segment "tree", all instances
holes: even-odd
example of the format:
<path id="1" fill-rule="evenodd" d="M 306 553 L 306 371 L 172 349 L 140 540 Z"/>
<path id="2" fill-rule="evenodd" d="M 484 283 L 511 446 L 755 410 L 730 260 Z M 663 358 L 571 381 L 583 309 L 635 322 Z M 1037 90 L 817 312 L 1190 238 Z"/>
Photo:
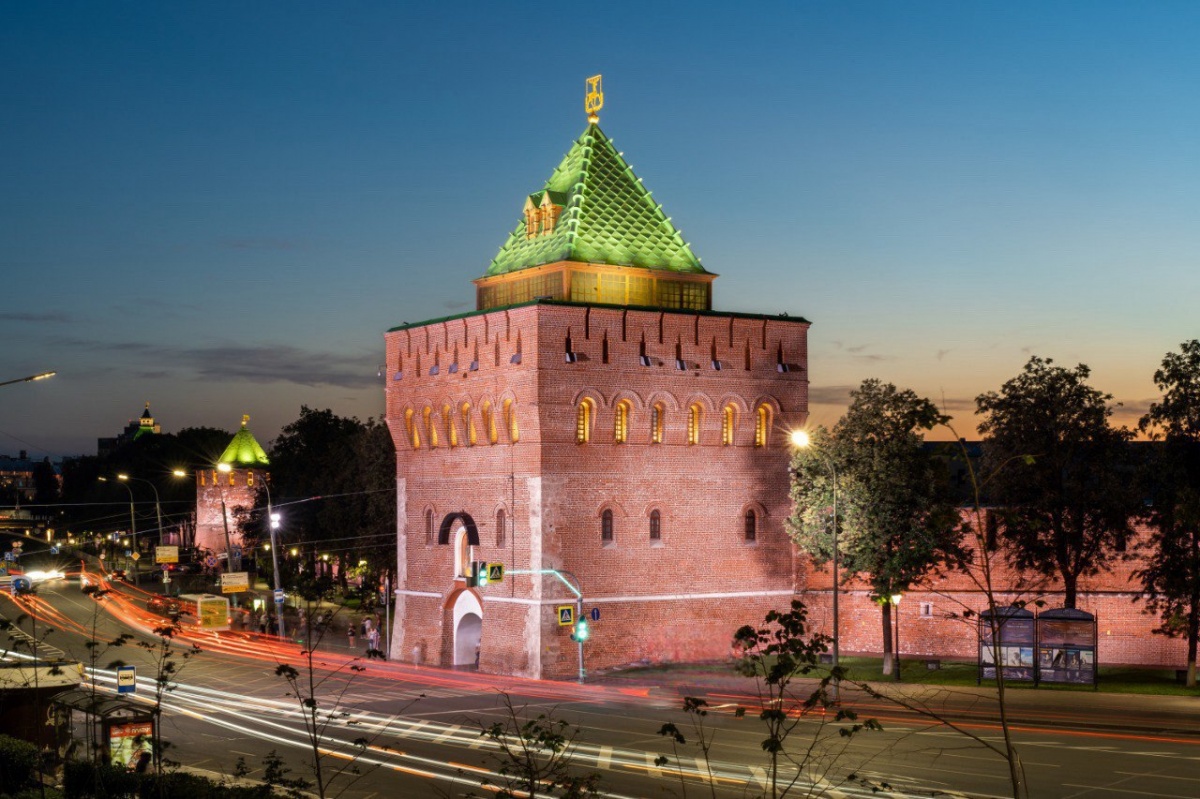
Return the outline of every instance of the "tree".
<path id="1" fill-rule="evenodd" d="M 1062 579 L 1066 608 L 1076 607 L 1079 578 L 1096 574 L 1119 558 L 1132 531 L 1132 520 L 1139 510 L 1139 499 L 1125 464 L 1131 431 L 1109 425 L 1112 396 L 1087 385 L 1091 370 L 1083 363 L 1072 369 L 1054 365 L 1054 361 L 1033 356 L 1021 372 L 997 390 L 977 396 L 977 414 L 984 417 L 978 428 L 984 436 L 984 465 L 993 475 L 990 498 L 1001 507 L 998 526 L 1012 546 L 1010 552 L 1015 566 Z"/>
<path id="2" fill-rule="evenodd" d="M 395 451 L 385 425 L 370 418 L 366 422 L 337 416 L 331 410 L 313 410 L 304 405 L 298 419 L 285 427 L 270 449 L 272 490 L 276 505 L 283 505 L 288 498 L 301 499 L 320 496 L 321 501 L 289 504 L 285 522 L 289 539 L 321 548 L 337 558 L 339 567 L 336 572 L 342 590 L 347 589 L 347 577 L 364 559 L 368 568 L 364 586 L 395 563 Z M 251 518 L 248 533 L 265 537 L 265 518 Z M 258 505 L 265 508 L 265 495 Z"/>
<path id="3" fill-rule="evenodd" d="M 1182 343 L 1179 353 L 1167 353 L 1153 380 L 1164 396 L 1140 419 L 1139 428 L 1162 442 L 1149 470 L 1153 503 L 1148 517 L 1153 531 L 1146 565 L 1137 572 L 1148 595 L 1147 609 L 1160 614 L 1161 623 L 1157 632 L 1173 637 L 1181 636 L 1187 639 L 1187 687 L 1196 687 L 1197 650 L 1200 633 L 1200 341 L 1194 339 Z"/>
<path id="4" fill-rule="evenodd" d="M 556 797 L 563 799 L 585 799 L 599 796 L 599 774 L 592 773 L 579 776 L 571 774 L 570 767 L 574 758 L 579 729 L 556 717 L 554 709 L 531 718 L 515 708 L 509 695 L 502 692 L 501 697 L 504 708 L 504 720 L 481 726 L 480 735 L 496 745 L 497 753 L 492 755 L 500 778 L 499 784 L 488 777 L 480 784 L 489 794 L 501 799 Z"/>
<path id="5" fill-rule="evenodd" d="M 870 378 L 851 394 L 852 404 L 830 435 L 818 430 L 814 446 L 798 449 L 792 464 L 792 497 L 796 507 L 788 525 L 798 545 L 822 564 L 833 556 L 832 527 L 827 521 L 834 486 L 824 458 L 829 458 L 837 468 L 839 551 L 844 576 L 860 574 L 869 582 L 873 594 L 880 602 L 886 674 L 891 669 L 891 597 L 910 588 L 938 564 L 958 557 L 958 514 L 948 492 L 944 465 L 923 447 L 921 431 L 928 430 L 946 419 L 929 399 Z"/>
<path id="6" fill-rule="evenodd" d="M 852 770 L 842 778 L 834 777 L 834 768 L 844 756 L 854 735 L 865 730 L 878 730 L 882 728 L 873 718 L 859 722 L 854 711 L 841 705 L 832 687 L 846 677 L 841 666 L 826 670 L 820 664 L 820 656 L 827 651 L 831 638 L 809 632 L 805 604 L 795 599 L 787 611 L 768 611 L 761 627 L 746 624 L 733 634 L 737 671 L 755 682 L 757 716 L 767 733 L 760 746 L 766 757 L 765 784 L 768 799 L 781 799 L 806 788 L 825 796 L 829 788 L 836 790 L 842 782 L 855 782 L 871 791 L 886 790 L 888 786 L 868 784 Z M 699 777 L 707 784 L 711 796 L 716 796 L 716 781 L 710 757 L 715 734 L 704 726 L 708 703 L 695 697 L 685 697 L 682 710 L 690 716 L 695 745 L 699 748 L 704 767 Z M 688 793 L 678 746 L 687 744 L 687 739 L 675 723 L 666 723 L 658 731 L 674 743 L 682 794 Z M 746 717 L 748 708 L 740 706 L 735 709 L 736 718 Z M 659 756 L 655 762 L 660 768 L 671 761 L 667 756 Z M 803 724 L 811 731 L 799 736 Z M 799 744 L 792 743 L 792 738 L 802 738 Z"/>
<path id="7" fill-rule="evenodd" d="M 334 618 L 340 610 L 321 609 L 332 596 L 332 580 L 327 576 L 307 576 L 295 588 L 306 605 L 297 631 L 303 642 L 300 668 L 284 662 L 276 665 L 275 676 L 282 678 L 289 688 L 288 695 L 296 701 L 304 726 L 309 752 L 307 765 L 313 777 L 312 783 L 296 777 L 281 780 L 276 784 L 293 789 L 310 787 L 320 799 L 339 796 L 350 788 L 365 772 L 360 768 L 363 756 L 381 738 L 382 732 L 359 735 L 349 742 L 331 735 L 333 728 L 354 724 L 344 702 L 354 677 L 366 671 L 358 657 L 331 665 L 317 655 L 317 649 L 326 635 L 332 631 Z M 367 657 L 379 657 L 383 654 L 372 650 Z"/>

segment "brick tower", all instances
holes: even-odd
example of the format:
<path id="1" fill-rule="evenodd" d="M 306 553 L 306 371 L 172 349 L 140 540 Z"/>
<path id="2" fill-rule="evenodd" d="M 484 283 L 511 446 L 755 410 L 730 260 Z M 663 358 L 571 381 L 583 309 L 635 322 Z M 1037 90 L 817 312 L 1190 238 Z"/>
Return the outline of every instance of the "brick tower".
<path id="1" fill-rule="evenodd" d="M 242 538 L 234 522 L 234 510 L 240 507 L 249 509 L 255 506 L 257 485 L 267 478 L 269 461 L 265 452 L 248 428 L 249 416 L 243 415 L 241 427 L 212 468 L 197 470 L 196 548 L 214 553 L 226 553 L 230 570 L 240 570 Z"/>
<path id="2" fill-rule="evenodd" d="M 712 311 L 713 279 L 592 117 L 543 188 L 525 197 L 516 226 L 476 287 L 477 311 L 393 328 L 386 335 L 386 418 L 397 449 L 398 543 L 397 609 L 391 654 L 393 658 L 532 677 L 569 678 L 579 673 L 579 649 L 556 609 L 577 602 L 567 583 L 582 589 L 584 614 L 599 613 L 583 651 L 587 670 L 643 661 L 695 660 L 727 656 L 734 629 L 789 601 L 799 578 L 796 555 L 783 526 L 788 512 L 788 430 L 805 424 L 807 413 L 807 322 L 804 318 Z M 468 585 L 473 561 L 505 564 L 504 581 L 481 588 Z"/>

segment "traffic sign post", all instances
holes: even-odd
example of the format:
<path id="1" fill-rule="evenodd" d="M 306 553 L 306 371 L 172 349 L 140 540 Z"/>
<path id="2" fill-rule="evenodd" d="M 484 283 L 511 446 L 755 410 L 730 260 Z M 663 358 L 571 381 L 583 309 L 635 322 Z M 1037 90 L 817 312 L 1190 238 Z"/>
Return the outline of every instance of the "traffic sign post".
<path id="1" fill-rule="evenodd" d="M 285 593 L 283 589 L 274 589 L 274 600 L 277 605 L 283 605 L 285 601 Z"/>
<path id="2" fill-rule="evenodd" d="M 590 617 L 592 621 L 599 621 L 601 614 L 599 607 L 593 607 L 590 612 Z"/>
<path id="3" fill-rule="evenodd" d="M 136 692 L 136 666 L 120 666 L 117 670 L 117 689 L 119 694 L 128 694 Z"/>
<path id="4" fill-rule="evenodd" d="M 555 607 L 559 626 L 573 626 L 576 622 L 584 620 L 583 597 L 580 580 L 573 573 L 555 569 L 523 570 L 513 569 L 508 574 L 518 575 L 553 575 L 566 586 L 576 597 L 575 605 L 561 605 Z M 579 682 L 584 683 L 586 675 L 583 644 L 589 634 L 584 621 L 585 626 L 580 637 L 578 629 L 572 632 L 572 638 L 578 643 Z"/>

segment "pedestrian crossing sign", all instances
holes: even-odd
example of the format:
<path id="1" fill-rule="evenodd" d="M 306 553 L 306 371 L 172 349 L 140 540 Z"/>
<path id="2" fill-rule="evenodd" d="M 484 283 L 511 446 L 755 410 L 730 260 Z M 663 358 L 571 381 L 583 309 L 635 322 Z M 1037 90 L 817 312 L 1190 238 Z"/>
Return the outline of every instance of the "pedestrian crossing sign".
<path id="1" fill-rule="evenodd" d="M 565 605 L 561 606 L 557 606 L 558 626 L 570 626 L 574 624 L 574 611 L 575 609 L 573 605 Z"/>
<path id="2" fill-rule="evenodd" d="M 488 583 L 497 583 L 503 581 L 504 571 L 504 565 L 501 563 L 487 563 L 488 575 Z"/>

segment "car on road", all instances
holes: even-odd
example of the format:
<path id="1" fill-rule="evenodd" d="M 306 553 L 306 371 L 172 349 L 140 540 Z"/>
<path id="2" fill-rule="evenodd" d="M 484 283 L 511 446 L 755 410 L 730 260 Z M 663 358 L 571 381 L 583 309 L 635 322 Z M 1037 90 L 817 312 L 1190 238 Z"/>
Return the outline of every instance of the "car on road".
<path id="1" fill-rule="evenodd" d="M 182 607 L 180 602 L 174 598 L 158 595 L 150 597 L 147 601 L 147 609 L 151 612 L 161 615 L 173 617 L 178 617 L 181 613 Z"/>

